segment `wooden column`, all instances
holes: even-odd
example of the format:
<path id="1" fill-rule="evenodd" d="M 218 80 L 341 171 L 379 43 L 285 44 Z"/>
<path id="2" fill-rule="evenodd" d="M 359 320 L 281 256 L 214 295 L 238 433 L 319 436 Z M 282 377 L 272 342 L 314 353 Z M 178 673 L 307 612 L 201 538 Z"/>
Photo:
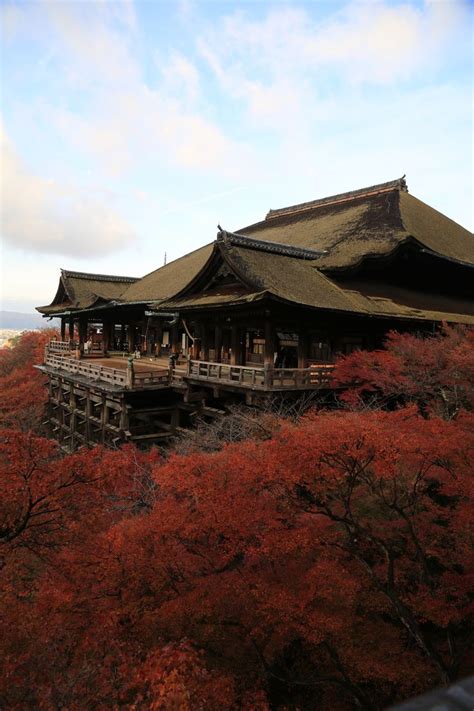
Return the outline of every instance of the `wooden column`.
<path id="1" fill-rule="evenodd" d="M 142 322 L 141 322 L 136 326 L 135 333 L 135 338 L 136 344 L 140 353 L 142 353 L 145 340 L 143 337 L 144 331 Z"/>
<path id="2" fill-rule="evenodd" d="M 170 335 L 171 341 L 171 353 L 175 354 L 179 353 L 179 333 L 178 329 L 177 324 L 176 324 L 171 327 Z"/>
<path id="3" fill-rule="evenodd" d="M 129 423 L 128 410 L 126 402 L 124 397 L 122 397 L 121 402 L 120 419 L 119 426 L 120 430 L 124 433 L 129 429 Z"/>
<path id="4" fill-rule="evenodd" d="M 209 346 L 208 331 L 206 325 L 202 323 L 201 328 L 201 360 L 205 361 L 209 361 Z"/>
<path id="5" fill-rule="evenodd" d="M 85 417 L 85 435 L 87 444 L 90 444 L 92 440 L 91 424 L 90 419 L 92 412 L 91 402 L 90 395 L 90 390 L 88 387 L 86 390 Z"/>
<path id="6" fill-rule="evenodd" d="M 233 324 L 231 328 L 231 344 L 230 365 L 240 365 L 240 345 L 239 330 L 237 325 Z"/>
<path id="7" fill-rule="evenodd" d="M 112 321 L 109 326 L 109 349 L 111 350 L 115 350 L 115 323 L 116 322 Z"/>
<path id="8" fill-rule="evenodd" d="M 135 345 L 135 326 L 131 324 L 128 324 L 127 329 L 128 353 L 133 353 Z"/>
<path id="9" fill-rule="evenodd" d="M 308 334 L 304 333 L 302 329 L 300 329 L 298 343 L 298 368 L 305 368 L 306 366 L 308 355 Z"/>
<path id="10" fill-rule="evenodd" d="M 87 328 L 88 324 L 86 316 L 81 315 L 79 318 L 79 352 L 82 354 L 84 351 L 84 344 L 87 339 Z"/>
<path id="11" fill-rule="evenodd" d="M 101 440 L 103 444 L 106 440 L 106 430 L 108 422 L 109 415 L 107 403 L 106 395 L 102 395 L 102 405 L 100 414 L 101 428 Z"/>
<path id="12" fill-rule="evenodd" d="M 109 349 L 110 345 L 110 323 L 106 321 L 103 321 L 102 328 L 102 346 L 104 353 L 105 355 Z"/>
<path id="13" fill-rule="evenodd" d="M 163 329 L 162 322 L 160 321 L 155 330 L 155 337 L 156 341 L 155 346 L 155 353 L 156 357 L 160 357 L 161 356 L 161 352 L 163 335 Z"/>
<path id="14" fill-rule="evenodd" d="M 121 324 L 120 343 L 120 347 L 123 351 L 125 343 L 126 339 L 126 328 L 124 324 Z"/>
<path id="15" fill-rule="evenodd" d="M 222 327 L 219 323 L 215 327 L 215 362 L 221 362 L 222 350 Z"/>
<path id="16" fill-rule="evenodd" d="M 265 339 L 264 356 L 264 365 L 273 368 L 274 362 L 275 340 L 273 327 L 270 314 L 265 314 L 265 322 L 264 335 Z"/>
<path id="17" fill-rule="evenodd" d="M 145 332 L 146 336 L 146 351 L 147 355 L 152 355 L 153 351 L 154 343 L 156 336 L 155 328 L 148 325 Z"/>
<path id="18" fill-rule="evenodd" d="M 74 321 L 73 317 L 70 317 L 68 323 L 68 331 L 70 346 L 71 348 L 72 343 L 74 340 Z"/>
<path id="19" fill-rule="evenodd" d="M 66 339 L 66 321 L 64 317 L 61 317 L 61 341 L 65 341 Z"/>

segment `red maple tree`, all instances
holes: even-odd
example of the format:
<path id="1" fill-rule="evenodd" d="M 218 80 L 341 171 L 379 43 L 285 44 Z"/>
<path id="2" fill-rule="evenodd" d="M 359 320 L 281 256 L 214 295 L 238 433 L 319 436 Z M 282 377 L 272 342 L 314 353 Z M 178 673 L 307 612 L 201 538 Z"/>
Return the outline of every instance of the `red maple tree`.
<path id="1" fill-rule="evenodd" d="M 130 459 L 123 470 L 125 489 L 111 494 L 109 470 L 120 480 L 120 460 L 126 453 L 100 452 L 91 468 L 84 458 L 82 472 L 100 471 L 105 480 L 93 496 L 82 493 L 70 507 L 69 543 L 60 545 L 35 583 L 30 616 L 24 616 L 24 600 L 8 594 L 8 614 L 19 626 L 3 654 L 11 669 L 5 696 L 12 709 L 27 701 L 37 708 L 85 708 L 105 706 L 108 698 L 135 708 L 259 708 L 299 708 L 372 709 L 455 678 L 467 668 L 469 601 L 469 494 L 473 441 L 471 416 L 463 415 L 454 422 L 423 418 L 410 408 L 396 413 L 321 413 L 295 425 L 284 424 L 273 440 L 232 445 L 218 453 L 173 458 L 152 467 L 157 488 L 148 506 L 131 505 Z M 20 677 L 23 697 L 12 696 Z M 18 647 L 25 651 L 15 664 Z"/>
<path id="2" fill-rule="evenodd" d="M 55 329 L 43 329 L 45 330 L 26 332 L 21 334 L 12 348 L 0 348 L 0 388 L 2 395 L 0 402 L 0 427 L 7 428 L 13 428 L 25 432 L 33 430 L 39 433 L 42 429 L 41 423 L 44 418 L 44 410 L 47 397 L 47 391 L 45 385 L 45 378 L 34 366 L 44 362 L 44 349 L 49 340 L 58 335 Z"/>
<path id="3" fill-rule="evenodd" d="M 393 332 L 388 334 L 384 349 L 372 351 L 355 351 L 350 355 L 341 357 L 337 362 L 334 373 L 334 384 L 345 389 L 342 399 L 352 407 L 379 404 L 406 404 L 414 401 L 423 412 L 438 415 L 446 419 L 455 417 L 462 408 L 474 409 L 474 330 L 463 327 L 445 326 L 439 333 L 428 337 L 420 337 L 414 334 Z"/>
<path id="4" fill-rule="evenodd" d="M 156 450 L 145 454 L 128 445 L 118 452 L 97 448 L 61 458 L 54 442 L 9 429 L 0 433 L 0 535 L 1 707 L 11 709 L 105 708 L 204 710 L 329 709 L 381 709 L 395 702 L 469 673 L 472 623 L 472 463 L 474 452 L 473 415 L 467 411 L 469 370 L 463 366 L 462 379 L 445 410 L 442 376 L 434 371 L 416 391 L 416 359 L 413 355 L 412 390 L 405 391 L 414 404 L 397 410 L 316 412 L 295 423 L 282 420 L 270 438 L 243 441 L 215 451 L 161 457 Z M 445 358 L 447 373 L 453 361 L 471 362 L 464 336 Z M 408 363 L 407 340 L 390 337 L 401 349 L 398 362 Z M 438 343 L 453 344 L 454 334 L 447 334 Z M 439 406 L 445 419 L 432 414 Z"/>

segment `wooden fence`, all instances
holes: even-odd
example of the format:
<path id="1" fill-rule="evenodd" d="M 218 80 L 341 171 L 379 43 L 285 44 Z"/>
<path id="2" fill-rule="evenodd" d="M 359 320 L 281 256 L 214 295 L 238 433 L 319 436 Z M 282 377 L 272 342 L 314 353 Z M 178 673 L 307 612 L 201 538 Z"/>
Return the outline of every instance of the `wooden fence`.
<path id="1" fill-rule="evenodd" d="M 212 382 L 220 382 L 245 387 L 267 390 L 277 390 L 310 389 L 321 387 L 329 387 L 332 373 L 334 366 L 329 364 L 325 365 L 312 365 L 307 368 L 274 368 L 230 365 L 222 363 L 190 360 L 188 364 L 187 377 Z"/>
<path id="2" fill-rule="evenodd" d="M 312 389 L 330 386 L 333 365 L 311 365 L 306 368 L 273 368 L 253 366 L 240 366 L 204 361 L 188 360 L 187 370 L 162 368 L 145 371 L 129 364 L 127 368 L 117 368 L 96 364 L 92 360 L 76 359 L 66 355 L 63 347 L 66 342 L 53 341 L 54 347 L 46 349 L 44 365 L 73 374 L 80 375 L 92 381 L 98 381 L 129 389 L 144 389 L 177 385 L 187 378 L 214 383 L 220 383 L 241 387 L 268 391 L 275 390 L 289 390 Z"/>
<path id="3" fill-rule="evenodd" d="M 139 370 L 135 371 L 133 367 L 124 368 L 115 368 L 96 364 L 86 360 L 79 360 L 66 356 L 51 353 L 47 353 L 45 359 L 45 365 L 69 373 L 82 376 L 89 380 L 102 382 L 129 389 L 145 389 L 158 386 L 168 387 L 170 383 L 170 373 L 168 369 L 145 371 Z"/>
<path id="4" fill-rule="evenodd" d="M 68 352 L 68 353 L 76 348 L 76 343 L 69 341 L 64 341 L 50 340 L 46 347 L 47 351 L 54 353 L 57 352 Z"/>

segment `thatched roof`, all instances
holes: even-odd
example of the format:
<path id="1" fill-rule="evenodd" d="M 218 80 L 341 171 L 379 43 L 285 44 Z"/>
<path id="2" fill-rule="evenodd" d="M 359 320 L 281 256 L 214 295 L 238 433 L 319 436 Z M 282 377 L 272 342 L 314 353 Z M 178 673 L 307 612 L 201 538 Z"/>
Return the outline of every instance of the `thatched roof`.
<path id="1" fill-rule="evenodd" d="M 217 240 L 168 264 L 139 279 L 62 271 L 60 285 L 51 306 L 37 308 L 46 315 L 110 304 L 153 304 L 153 308 L 201 308 L 246 303 L 267 297 L 312 308 L 375 316 L 467 322 L 473 323 L 472 307 L 466 300 L 425 295 L 407 289 L 397 290 L 383 283 L 377 293 L 371 293 L 368 285 L 347 283 L 348 274 L 367 258 L 387 258 L 409 245 L 419 254 L 428 253 L 430 258 L 463 265 L 464 271 L 474 264 L 474 238 L 467 230 L 409 194 L 404 179 L 268 212 L 265 220 L 232 233 L 220 229 Z M 209 278 L 219 261 L 226 263 L 238 279 L 232 288 L 209 287 Z M 337 282 L 339 272 L 345 276 L 346 282 Z"/>
<path id="2" fill-rule="evenodd" d="M 353 282 L 338 284 L 314 267 L 317 262 L 277 253 L 270 253 L 256 249 L 254 245 L 249 248 L 219 240 L 209 258 L 217 267 L 216 254 L 228 266 L 240 281 L 240 285 L 216 287 L 204 293 L 199 287 L 199 275 L 192 286 L 184 289 L 173 298 L 156 304 L 156 308 L 164 310 L 182 310 L 212 308 L 255 302 L 265 297 L 283 302 L 296 304 L 319 310 L 407 320 L 440 321 L 474 324 L 474 308 L 471 301 L 420 293 L 399 287 Z M 205 264 L 201 271 L 202 275 L 208 274 Z"/>
<path id="3" fill-rule="evenodd" d="M 329 271 L 353 267 L 369 256 L 387 256 L 406 242 L 412 241 L 442 257 L 474 265 L 474 237 L 469 231 L 408 193 L 404 179 L 278 210 L 271 210 L 263 221 L 241 229 L 237 233 L 261 240 L 283 243 L 326 252 L 318 261 L 318 268 Z"/>
<path id="4" fill-rule="evenodd" d="M 148 274 L 127 289 L 122 295 L 122 299 L 127 302 L 138 301 L 147 302 L 169 298 L 183 289 L 200 270 L 212 252 L 213 244 L 208 244 Z"/>
<path id="5" fill-rule="evenodd" d="M 66 311 L 73 311 L 89 308 L 101 302 L 106 302 L 112 299 L 119 299 L 121 294 L 132 284 L 139 280 L 133 277 L 96 274 L 72 271 L 62 269 L 59 283 L 55 298 L 50 305 L 37 307 L 38 311 L 45 315 L 52 315 Z"/>

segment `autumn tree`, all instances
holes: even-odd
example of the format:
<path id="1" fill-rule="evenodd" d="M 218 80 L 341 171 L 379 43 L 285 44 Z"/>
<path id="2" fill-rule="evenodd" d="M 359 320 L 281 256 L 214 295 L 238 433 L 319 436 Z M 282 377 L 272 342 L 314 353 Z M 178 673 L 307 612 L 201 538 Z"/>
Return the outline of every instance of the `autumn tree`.
<path id="1" fill-rule="evenodd" d="M 11 348 L 0 348 L 0 388 L 2 395 L 0 402 L 0 428 L 14 428 L 24 432 L 32 430 L 40 434 L 47 396 L 44 376 L 34 366 L 43 362 L 45 344 L 58 333 L 53 329 L 46 329 L 39 331 L 26 332 L 20 335 L 15 345 Z"/>
<path id="2" fill-rule="evenodd" d="M 338 359 L 334 373 L 334 384 L 344 389 L 343 400 L 351 406 L 384 405 L 394 405 L 416 403 L 421 412 L 439 415 L 446 419 L 454 418 L 462 408 L 474 409 L 474 330 L 463 327 L 445 326 L 439 333 L 429 336 L 418 336 L 414 334 L 392 332 L 388 334 L 383 350 L 357 351 Z"/>
<path id="3" fill-rule="evenodd" d="M 86 515 L 76 532 L 86 537 L 57 550 L 53 563 L 40 576 L 28 616 L 9 644 L 10 683 L 5 694 L 14 708 L 12 695 L 20 680 L 33 707 L 82 709 L 115 703 L 135 708 L 262 708 L 380 709 L 392 702 L 457 678 L 468 670 L 470 569 L 469 504 L 473 442 L 471 415 L 460 415 L 454 422 L 423 418 L 413 409 L 383 413 L 322 413 L 304 418 L 297 426 L 284 421 L 272 440 L 242 442 L 217 452 L 174 457 L 149 465 L 156 483 L 151 504 L 119 511 L 117 495 L 108 524 L 94 527 Z M 101 472 L 113 463 L 105 453 L 93 468 Z M 26 650 L 14 665 L 15 641 Z M 111 500 L 108 494 L 100 505 L 107 511 Z"/>
<path id="4" fill-rule="evenodd" d="M 192 444 L 189 455 L 144 453 L 129 445 L 116 452 L 97 448 L 61 458 L 55 443 L 19 431 L 3 430 L 0 440 L 0 481 L 4 495 L 0 503 L 0 606 L 1 638 L 0 706 L 7 709 L 72 709 L 106 708 L 251 711 L 320 709 L 377 711 L 399 700 L 449 682 L 469 672 L 472 622 L 472 467 L 474 439 L 470 397 L 472 333 L 447 329 L 439 336 L 423 340 L 392 334 L 385 352 L 346 358 L 335 371 L 353 394 L 366 399 L 364 409 L 313 412 L 301 418 L 266 416 L 259 421 L 250 410 L 238 414 L 228 430 L 219 423 L 204 452 Z M 366 398 L 375 394 L 383 408 L 371 412 Z"/>

